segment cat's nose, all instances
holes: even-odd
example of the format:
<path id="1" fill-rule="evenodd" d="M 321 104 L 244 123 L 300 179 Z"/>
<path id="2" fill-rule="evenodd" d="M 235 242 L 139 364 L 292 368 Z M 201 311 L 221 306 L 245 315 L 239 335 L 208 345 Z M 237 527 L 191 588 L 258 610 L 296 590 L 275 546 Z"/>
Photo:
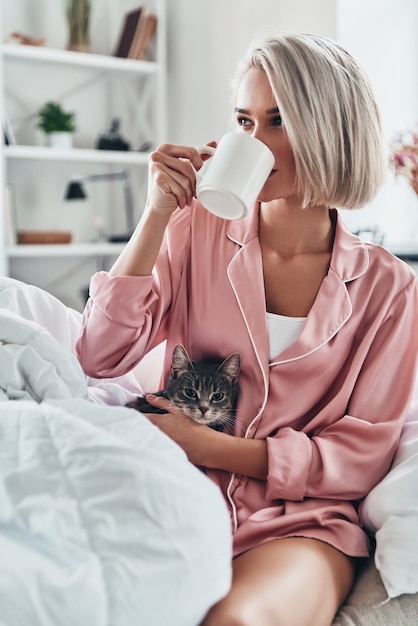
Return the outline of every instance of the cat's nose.
<path id="1" fill-rule="evenodd" d="M 199 406 L 199 410 L 201 411 L 202 415 L 206 415 L 204 414 L 208 411 L 209 407 L 204 405 L 200 405 L 202 406 Z"/>

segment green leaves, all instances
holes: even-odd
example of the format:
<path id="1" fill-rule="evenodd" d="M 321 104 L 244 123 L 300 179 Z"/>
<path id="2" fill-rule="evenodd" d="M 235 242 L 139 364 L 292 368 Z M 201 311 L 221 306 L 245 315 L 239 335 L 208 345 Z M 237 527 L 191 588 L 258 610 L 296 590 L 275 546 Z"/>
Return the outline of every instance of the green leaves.
<path id="1" fill-rule="evenodd" d="M 76 117 L 74 112 L 65 111 L 58 102 L 49 101 L 45 103 L 43 107 L 40 109 L 39 114 L 38 127 L 46 133 L 57 132 L 74 132 L 76 128 L 75 117 Z"/>

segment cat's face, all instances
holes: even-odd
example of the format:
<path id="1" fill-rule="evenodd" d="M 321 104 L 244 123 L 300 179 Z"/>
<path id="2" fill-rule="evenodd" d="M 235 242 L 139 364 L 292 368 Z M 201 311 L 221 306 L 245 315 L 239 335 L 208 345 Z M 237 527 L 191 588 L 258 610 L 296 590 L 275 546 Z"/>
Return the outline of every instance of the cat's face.
<path id="1" fill-rule="evenodd" d="M 235 353 L 229 356 L 223 363 L 199 362 L 192 362 L 182 345 L 177 345 L 173 351 L 171 375 L 165 390 L 167 397 L 188 417 L 199 423 L 220 429 L 233 422 L 238 394 L 238 378 L 240 366 L 240 355 Z"/>

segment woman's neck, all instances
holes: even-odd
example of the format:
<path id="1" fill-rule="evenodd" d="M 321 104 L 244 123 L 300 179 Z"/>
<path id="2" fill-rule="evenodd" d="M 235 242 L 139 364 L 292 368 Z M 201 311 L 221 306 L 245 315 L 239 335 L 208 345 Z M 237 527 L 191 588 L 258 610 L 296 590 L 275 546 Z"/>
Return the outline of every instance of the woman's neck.
<path id="1" fill-rule="evenodd" d="M 333 243 L 334 227 L 327 206 L 312 206 L 305 208 L 280 200 L 261 204 L 260 215 L 259 237 L 263 245 L 275 250 L 275 252 L 284 258 L 288 258 L 300 254 L 306 254 L 331 252 Z"/>

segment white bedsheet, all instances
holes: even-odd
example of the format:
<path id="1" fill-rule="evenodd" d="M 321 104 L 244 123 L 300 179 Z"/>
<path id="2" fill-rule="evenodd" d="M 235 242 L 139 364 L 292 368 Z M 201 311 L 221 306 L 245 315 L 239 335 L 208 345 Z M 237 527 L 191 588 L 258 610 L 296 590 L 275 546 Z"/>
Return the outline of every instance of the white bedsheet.
<path id="1" fill-rule="evenodd" d="M 75 353 L 75 342 L 79 332 L 81 320 L 81 313 L 66 306 L 56 298 L 47 292 L 35 286 L 7 277 L 0 277 L 0 309 L 16 313 L 19 317 L 36 323 L 47 331 L 60 345 L 73 354 Z M 130 373 L 123 376 L 110 379 L 98 379 L 85 377 L 89 397 L 92 401 L 108 405 L 123 405 L 142 392 L 142 388 L 134 374 Z"/>
<path id="2" fill-rule="evenodd" d="M 93 403 L 89 397 L 89 385 L 75 357 L 44 328 L 11 311 L 0 308 L 0 624 L 12 626 L 197 626 L 208 608 L 228 591 L 231 573 L 231 542 L 230 521 L 224 501 L 216 486 L 188 462 L 182 450 L 137 412 L 126 408 Z"/>

